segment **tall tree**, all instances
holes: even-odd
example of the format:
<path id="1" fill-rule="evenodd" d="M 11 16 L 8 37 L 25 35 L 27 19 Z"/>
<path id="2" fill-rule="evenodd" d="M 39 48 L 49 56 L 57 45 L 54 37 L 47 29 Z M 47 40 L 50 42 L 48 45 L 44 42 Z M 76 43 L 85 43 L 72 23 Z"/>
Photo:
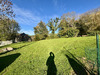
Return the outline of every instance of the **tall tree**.
<path id="1" fill-rule="evenodd" d="M 69 26 L 74 27 L 75 27 L 75 22 L 74 24 L 76 18 L 77 19 L 78 18 L 75 12 L 70 12 L 63 14 L 61 17 L 61 19 L 65 19 L 69 24 Z"/>
<path id="2" fill-rule="evenodd" d="M 14 17 L 15 15 L 13 12 L 12 5 L 13 5 L 11 1 L 9 0 L 0 0 L 0 20 L 4 18 L 5 16 L 10 17 Z"/>
<path id="3" fill-rule="evenodd" d="M 59 18 L 55 18 L 57 19 L 52 20 L 54 19 L 50 19 L 47 24 L 47 25 L 50 29 L 51 33 L 52 33 L 54 38 L 55 31 L 59 28 L 58 27 Z"/>
<path id="4" fill-rule="evenodd" d="M 77 29 L 79 29 L 80 32 L 79 35 L 84 35 L 85 33 L 85 35 L 89 34 L 93 34 L 93 36 L 96 32 L 100 31 L 100 11 L 96 11 L 98 12 L 90 13 L 88 12 L 81 15 L 80 16 L 79 20 L 76 21 L 76 25 Z"/>
<path id="5" fill-rule="evenodd" d="M 59 37 L 64 36 L 66 35 L 66 31 L 67 31 L 69 27 L 69 23 L 64 19 L 63 18 L 60 22 L 60 23 L 58 27 L 59 31 L 58 35 L 59 33 Z"/>
<path id="6" fill-rule="evenodd" d="M 37 23 L 39 24 L 35 27 L 34 28 L 34 32 L 37 39 L 38 40 L 46 39 L 46 38 L 48 35 L 48 29 L 46 27 L 45 23 L 42 21 L 39 22 L 41 23 Z"/>
<path id="7" fill-rule="evenodd" d="M 62 36 L 66 37 L 70 37 L 77 36 L 78 32 L 78 30 L 76 28 L 75 24 L 75 20 L 77 17 L 76 18 L 76 13 L 74 12 L 69 12 L 67 13 L 66 13 L 61 16 L 61 20 L 59 26 L 59 31 L 58 35 L 61 37 Z"/>
<path id="8" fill-rule="evenodd" d="M 0 20 L 0 27 L 1 25 L 0 30 L 0 40 L 13 40 L 14 42 L 16 35 L 20 29 L 20 27 L 16 21 L 12 19 L 13 20 L 7 19 L 3 19 L 5 20 Z"/>
<path id="9" fill-rule="evenodd" d="M 60 22 L 60 23 L 58 27 L 59 31 L 58 33 L 59 37 L 72 37 L 77 36 L 79 31 L 75 28 L 77 27 L 73 27 L 64 19 L 63 18 Z"/>

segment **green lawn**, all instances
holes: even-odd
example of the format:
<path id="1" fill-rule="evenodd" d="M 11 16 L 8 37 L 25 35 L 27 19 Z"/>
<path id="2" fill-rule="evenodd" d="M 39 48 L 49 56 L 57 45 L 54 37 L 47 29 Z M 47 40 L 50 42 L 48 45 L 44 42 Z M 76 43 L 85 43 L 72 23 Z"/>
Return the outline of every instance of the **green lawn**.
<path id="1" fill-rule="evenodd" d="M 46 74 L 51 75 L 48 73 L 52 72 L 52 73 L 56 72 L 57 74 L 58 75 L 67 75 L 73 73 L 73 71 L 77 74 L 84 72 L 84 74 L 87 74 L 88 69 L 85 68 L 85 64 L 83 63 L 81 58 L 84 57 L 85 57 L 85 48 L 96 48 L 96 41 L 95 37 L 91 36 L 92 37 L 82 37 L 66 38 L 52 39 L 48 40 L 44 40 L 36 42 L 25 42 L 17 43 L 9 45 L 8 46 L 8 47 L 12 47 L 16 50 L 10 52 L 4 53 L 0 53 L 0 74 L 9 75 L 48 75 Z M 49 57 L 50 55 L 48 54 L 52 51 L 55 57 L 53 62 L 53 56 Z M 50 61 L 48 61 L 50 65 L 51 66 L 47 66 L 46 63 L 49 59 L 50 57 Z M 6 46 L 0 48 L 1 49 L 5 47 Z"/>

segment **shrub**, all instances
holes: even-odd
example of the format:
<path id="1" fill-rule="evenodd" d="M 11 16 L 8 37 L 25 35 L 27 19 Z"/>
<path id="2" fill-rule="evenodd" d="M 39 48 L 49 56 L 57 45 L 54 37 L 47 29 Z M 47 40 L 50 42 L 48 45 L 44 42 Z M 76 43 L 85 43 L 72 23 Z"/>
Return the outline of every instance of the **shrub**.
<path id="1" fill-rule="evenodd" d="M 73 29 L 71 28 L 67 30 L 63 32 L 63 31 L 60 33 L 59 34 L 60 37 L 66 37 L 64 38 L 72 37 L 76 37 L 78 35 L 79 31 L 78 29 Z"/>
<path id="2" fill-rule="evenodd" d="M 49 36 L 45 34 L 44 35 L 42 34 L 36 34 L 34 38 L 35 40 L 36 41 L 43 40 L 47 38 Z"/>
<path id="3" fill-rule="evenodd" d="M 86 35 L 91 36 L 95 36 L 97 32 L 99 35 L 100 33 L 100 31 L 90 31 L 86 33 L 88 34 Z"/>

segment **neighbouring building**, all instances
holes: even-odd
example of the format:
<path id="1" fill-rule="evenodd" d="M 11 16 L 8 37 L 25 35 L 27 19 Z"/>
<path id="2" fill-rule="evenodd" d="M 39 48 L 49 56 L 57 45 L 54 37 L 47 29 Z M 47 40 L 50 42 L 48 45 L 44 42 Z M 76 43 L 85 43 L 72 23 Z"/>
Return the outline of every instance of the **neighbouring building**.
<path id="1" fill-rule="evenodd" d="M 20 33 L 22 34 L 17 35 L 17 38 L 16 36 L 15 42 L 28 41 L 32 41 L 31 37 L 28 35 L 24 33 Z"/>

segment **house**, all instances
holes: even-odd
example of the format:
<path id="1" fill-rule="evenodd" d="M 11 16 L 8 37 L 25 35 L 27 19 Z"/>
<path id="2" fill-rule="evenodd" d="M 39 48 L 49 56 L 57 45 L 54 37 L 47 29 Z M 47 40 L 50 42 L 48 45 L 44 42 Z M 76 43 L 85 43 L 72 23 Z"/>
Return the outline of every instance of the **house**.
<path id="1" fill-rule="evenodd" d="M 26 41 L 32 41 L 31 37 L 28 35 L 24 33 L 22 33 L 18 35 L 17 36 L 15 40 L 15 42 L 19 42 Z"/>

